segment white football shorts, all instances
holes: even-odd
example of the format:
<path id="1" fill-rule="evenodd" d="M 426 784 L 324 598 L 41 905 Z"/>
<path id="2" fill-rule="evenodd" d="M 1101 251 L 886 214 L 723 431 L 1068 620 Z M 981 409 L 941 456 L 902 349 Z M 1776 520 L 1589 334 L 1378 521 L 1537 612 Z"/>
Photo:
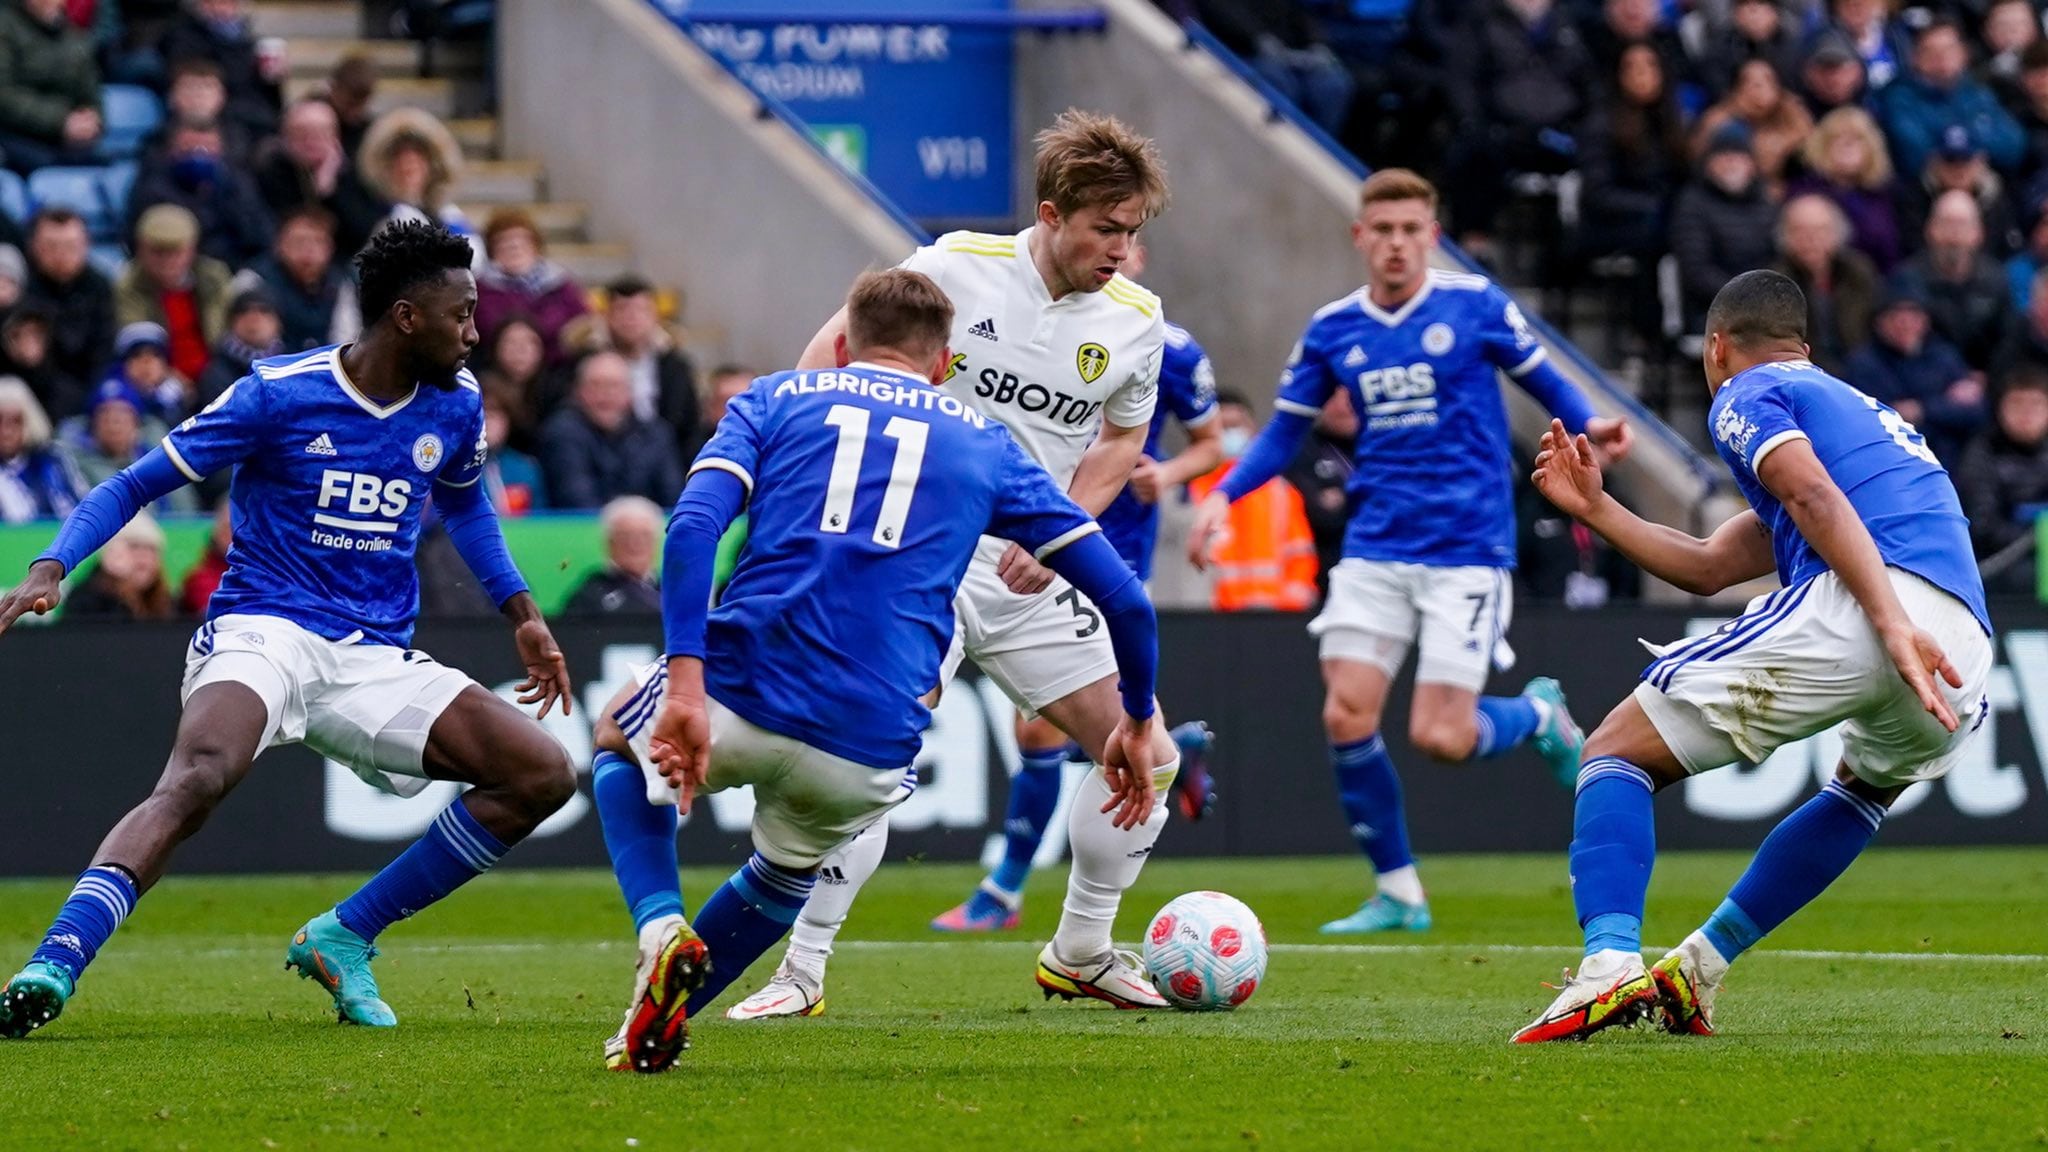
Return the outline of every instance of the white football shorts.
<path id="1" fill-rule="evenodd" d="M 264 701 L 268 723 L 259 750 L 299 742 L 350 768 L 373 787 L 401 796 L 414 796 L 428 785 L 421 759 L 432 725 L 460 693 L 475 682 L 462 671 L 442 666 L 422 652 L 385 645 L 327 640 L 282 617 L 229 613 L 202 625 L 189 645 L 180 702 L 187 702 L 200 687 L 229 681 L 247 686 Z"/>
<path id="2" fill-rule="evenodd" d="M 1842 724 L 1843 757 L 1854 775 L 1877 787 L 1896 787 L 1944 775 L 1958 762 L 1967 742 L 1988 715 L 1987 685 L 1994 647 L 1967 605 L 1916 575 L 1892 568 L 1891 581 L 1911 620 L 1935 638 L 1964 680 L 1960 689 L 1935 681 L 1961 723 L 1953 734 L 1928 714 L 1896 669 L 1866 617 L 1841 580 L 1832 572 L 1758 598 L 1739 616 L 1708 634 L 1651 650 L 1656 656 L 1633 696 L 1687 772 L 1698 773 L 1734 763 L 1759 763 L 1782 745 Z"/>
<path id="3" fill-rule="evenodd" d="M 955 636 L 941 667 L 939 686 L 949 685 L 964 658 L 971 656 L 977 666 L 1006 693 L 1026 717 L 1088 685 L 1118 672 L 1114 652 L 1102 614 L 1087 596 L 1057 575 L 1050 586 L 1033 596 L 1012 593 L 997 573 L 997 563 L 1009 544 L 984 538 L 955 598 Z"/>
<path id="4" fill-rule="evenodd" d="M 918 783 L 914 765 L 892 770 L 875 769 L 753 725 L 714 699 L 708 700 L 712 747 L 703 795 L 749 785 L 754 789 L 753 843 L 762 856 L 782 867 L 809 869 L 914 794 Z M 667 664 L 659 660 L 634 670 L 635 692 L 613 714 L 642 767 L 649 803 L 675 805 L 679 795 L 656 770 L 649 746 L 667 686 Z"/>
<path id="5" fill-rule="evenodd" d="M 1512 615 L 1512 574 L 1508 569 L 1480 566 L 1440 567 L 1411 563 L 1344 558 L 1330 571 L 1327 597 L 1320 613 L 1309 623 L 1310 634 L 1319 638 L 1320 659 L 1361 662 L 1381 669 L 1391 681 L 1398 673 L 1419 633 L 1421 643 L 1416 682 L 1445 684 L 1478 692 L 1494 670 L 1511 668 L 1515 658 L 1504 639 Z"/>

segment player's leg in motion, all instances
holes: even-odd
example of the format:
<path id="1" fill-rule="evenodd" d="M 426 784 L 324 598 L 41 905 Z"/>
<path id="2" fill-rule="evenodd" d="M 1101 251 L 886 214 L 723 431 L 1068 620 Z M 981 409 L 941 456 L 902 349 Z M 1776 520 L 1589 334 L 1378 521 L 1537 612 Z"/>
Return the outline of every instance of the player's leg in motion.
<path id="1" fill-rule="evenodd" d="M 887 848 L 888 821 L 879 819 L 822 859 L 815 886 L 790 930 L 790 944 L 779 967 L 767 985 L 725 1011 L 728 1019 L 749 1020 L 791 1016 L 812 1016 L 824 1011 L 824 979 L 833 943 L 846 920 L 860 889 L 875 873 Z"/>
<path id="2" fill-rule="evenodd" d="M 1377 646 L 1377 661 L 1326 656 L 1322 663 L 1326 691 L 1323 718 L 1342 808 L 1354 838 L 1371 863 L 1376 875 L 1376 893 L 1351 915 L 1321 926 L 1324 933 L 1357 933 L 1396 930 L 1421 931 L 1430 928 L 1430 913 L 1409 845 L 1400 780 L 1380 734 L 1381 715 L 1393 673 L 1383 663 L 1398 669 L 1407 645 L 1391 638 L 1359 636 L 1357 643 Z M 1331 651 L 1331 637 L 1325 633 L 1325 653 Z"/>
<path id="3" fill-rule="evenodd" d="M 1890 806 L 1905 789 L 1875 785 L 1856 777 L 1845 762 L 1838 766 L 1836 778 L 1773 829 L 1741 877 L 1706 923 L 1654 965 L 1651 973 L 1659 988 L 1664 1027 L 1675 1033 L 1712 1035 L 1712 1001 L 1728 968 L 1741 954 L 1822 893 L 1851 864 L 1876 835 Z"/>
<path id="4" fill-rule="evenodd" d="M 83 972 L 142 895 L 163 876 L 173 850 L 202 826 L 217 805 L 246 775 L 263 742 L 267 727 L 266 702 L 242 684 L 218 683 L 199 688 L 188 701 L 165 770 L 149 797 L 125 816 L 105 838 L 27 964 L 7 985 L 0 999 L 0 1037 L 17 1038 L 54 1020 L 71 997 Z"/>
<path id="5" fill-rule="evenodd" d="M 427 777 L 467 784 L 471 787 L 437 817 L 420 839 L 343 902 L 305 924 L 294 936 L 286 962 L 330 991 L 342 1021 L 373 1026 L 395 1025 L 396 1018 L 382 999 L 368 963 L 378 952 L 373 943 L 387 926 L 418 913 L 485 871 L 575 794 L 576 777 L 564 750 L 535 720 L 478 684 L 465 687 L 431 723 L 418 763 Z"/>
<path id="6" fill-rule="evenodd" d="M 1110 800 L 1109 786 L 1099 767 L 1089 772 L 1068 810 L 1068 835 L 1072 859 L 1067 893 L 1054 939 L 1040 952 L 1037 979 L 1048 995 L 1095 997 L 1122 1008 L 1163 1007 L 1165 1003 L 1152 986 L 1136 956 L 1113 948 L 1112 931 L 1123 893 L 1135 882 L 1165 823 L 1168 791 L 1180 764 L 1180 752 L 1164 731 L 1157 741 L 1154 779 L 1159 795 L 1143 824 L 1119 829 L 1103 808 Z M 1086 749 L 1105 749 L 1123 711 L 1115 675 L 1100 679 L 1044 707 L 1041 713 Z"/>

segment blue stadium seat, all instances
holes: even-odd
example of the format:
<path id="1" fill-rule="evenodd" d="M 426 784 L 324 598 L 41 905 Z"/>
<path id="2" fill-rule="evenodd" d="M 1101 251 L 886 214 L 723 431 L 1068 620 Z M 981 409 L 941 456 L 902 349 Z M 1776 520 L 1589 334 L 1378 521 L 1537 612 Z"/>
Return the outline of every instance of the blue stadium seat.
<path id="1" fill-rule="evenodd" d="M 0 210 L 16 223 L 25 225 L 31 210 L 29 193 L 25 182 L 21 176 L 9 170 L 0 169 Z"/>
<path id="2" fill-rule="evenodd" d="M 104 126 L 102 150 L 109 158 L 126 159 L 138 154 L 144 140 L 160 126 L 164 118 L 164 109 L 158 97 L 147 88 L 124 84 L 110 84 L 102 87 L 102 103 Z"/>
<path id="3" fill-rule="evenodd" d="M 139 162 L 134 160 L 124 160 L 109 165 L 101 170 L 104 194 L 116 221 L 116 227 L 128 218 L 129 200 L 139 172 Z"/>
<path id="4" fill-rule="evenodd" d="M 111 280 L 116 279 L 127 258 L 126 250 L 120 244 L 110 243 L 94 243 L 89 250 L 89 264 Z"/>
<path id="5" fill-rule="evenodd" d="M 91 236 L 95 242 L 118 241 L 122 223 L 109 198 L 104 169 L 100 167 L 74 167 L 54 166 L 39 169 L 32 173 L 28 182 L 29 196 L 37 207 L 60 205 L 76 211 L 84 218 Z"/>

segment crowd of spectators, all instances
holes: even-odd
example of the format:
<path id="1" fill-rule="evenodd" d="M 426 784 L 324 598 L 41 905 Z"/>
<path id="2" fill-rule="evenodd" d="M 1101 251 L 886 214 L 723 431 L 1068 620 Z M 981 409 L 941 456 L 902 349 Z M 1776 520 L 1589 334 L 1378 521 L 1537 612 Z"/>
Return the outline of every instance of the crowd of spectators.
<path id="1" fill-rule="evenodd" d="M 1535 268 L 1544 288 L 1587 281 L 1600 269 L 1622 269 L 1632 290 L 1612 295 L 1630 348 L 1682 366 L 1715 291 L 1742 270 L 1773 266 L 1798 280 L 1808 297 L 1814 360 L 1901 411 L 1966 490 L 1988 484 L 1971 511 L 2004 518 L 1977 534 L 1983 556 L 2029 534 L 2048 480 L 2030 439 L 2006 417 L 2006 395 L 2048 373 L 2048 311 L 2037 289 L 2048 254 L 2048 19 L 2039 0 L 1162 0 L 1170 14 L 1202 23 L 1299 108 L 1373 166 L 1402 164 L 1435 176 L 1444 190 L 1448 232 L 1480 262 L 1508 270 Z"/>

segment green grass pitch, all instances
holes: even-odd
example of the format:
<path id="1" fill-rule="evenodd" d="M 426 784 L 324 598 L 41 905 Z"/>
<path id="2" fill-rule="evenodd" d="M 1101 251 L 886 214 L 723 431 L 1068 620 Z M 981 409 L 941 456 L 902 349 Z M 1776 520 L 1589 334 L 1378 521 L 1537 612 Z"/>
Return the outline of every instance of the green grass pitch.
<path id="1" fill-rule="evenodd" d="M 402 1025 L 379 1033 L 335 1026 L 323 992 L 280 967 L 288 932 L 350 889 L 350 877 L 170 878 L 107 948 L 62 1020 L 22 1042 L 0 1043 L 0 1148 L 858 1149 L 1641 1148 L 1983 1149 L 2048 1147 L 2048 850 L 1874 851 L 1817 904 L 1740 963 L 1719 1007 L 1722 1035 L 1708 1041 L 1613 1031 L 1585 1045 L 1516 1048 L 1505 1039 L 1549 1000 L 1540 984 L 1576 958 L 1563 860 L 1553 857 L 1443 857 L 1424 862 L 1439 927 L 1427 935 L 1330 948 L 1314 926 L 1355 903 L 1363 869 L 1356 860 L 1158 861 L 1126 903 L 1120 936 L 1136 939 L 1150 913 L 1178 891 L 1213 886 L 1241 896 L 1261 914 L 1276 947 L 1265 987 L 1236 1014 L 1125 1013 L 1043 1000 L 1030 980 L 1034 951 L 1053 925 L 1064 871 L 1036 876 L 1022 932 L 994 940 L 944 941 L 923 926 L 976 879 L 969 867 L 893 863 L 868 888 L 833 965 L 824 1017 L 744 1026 L 709 1018 L 679 1068 L 659 1078 L 604 1071 L 599 1049 L 621 1012 L 633 962 L 624 916 L 608 874 L 507 872 L 485 878 L 385 937 L 378 972 Z M 1646 938 L 1672 943 L 1716 904 L 1744 860 L 1696 853 L 1660 860 Z M 27 953 L 67 886 L 41 881 L 0 883 L 0 950 L 10 965 Z M 693 869 L 684 880 L 694 906 L 722 876 Z M 724 1002 L 767 976 L 774 952 Z"/>

